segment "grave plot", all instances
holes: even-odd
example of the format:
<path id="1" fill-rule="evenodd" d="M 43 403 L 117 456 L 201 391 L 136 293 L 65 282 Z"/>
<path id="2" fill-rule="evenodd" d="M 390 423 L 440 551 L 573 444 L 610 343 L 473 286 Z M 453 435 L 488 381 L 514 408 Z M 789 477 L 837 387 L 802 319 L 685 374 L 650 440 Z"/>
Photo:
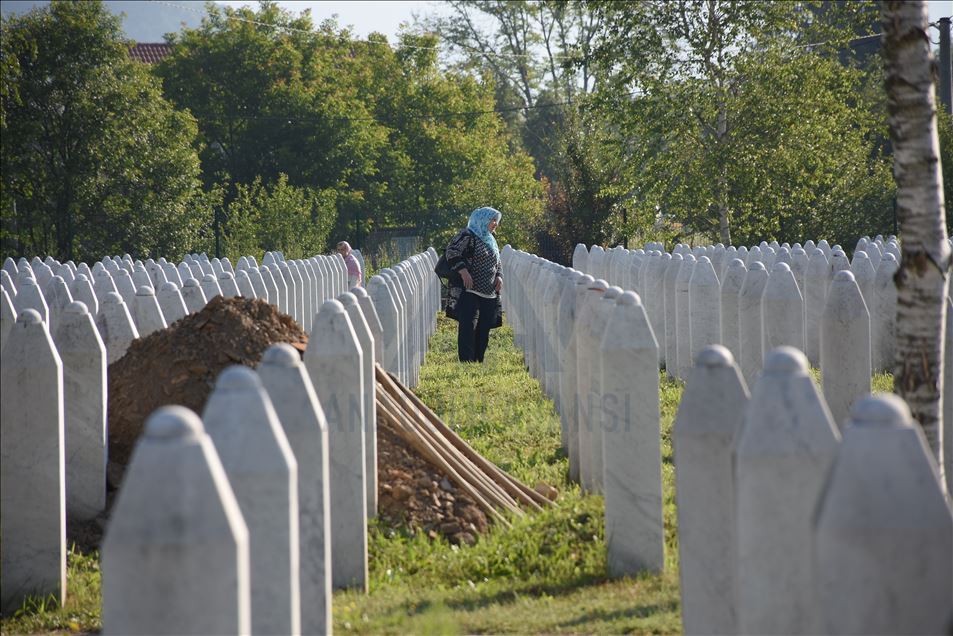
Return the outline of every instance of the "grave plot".
<path id="1" fill-rule="evenodd" d="M 381 497 L 384 521 L 424 531 L 432 539 L 442 534 L 453 543 L 475 544 L 478 534 L 486 532 L 491 521 L 511 527 L 505 512 L 520 517 L 525 509 L 538 510 L 552 503 L 538 492 L 530 489 L 501 470 L 476 452 L 444 423 L 421 401 L 390 375 L 378 368 L 377 395 L 380 417 L 378 421 L 379 447 L 379 471 L 382 476 Z"/>
<path id="2" fill-rule="evenodd" d="M 300 349 L 306 347 L 308 336 L 294 320 L 264 301 L 239 297 L 227 299 L 216 295 L 200 312 L 186 316 L 169 327 L 134 342 L 125 356 L 109 367 L 110 388 L 109 393 L 109 453 L 113 482 L 120 476 L 147 416 L 161 406 L 176 404 L 201 412 L 218 375 L 225 367 L 235 364 L 256 367 L 266 348 L 277 342 L 287 342 Z"/>

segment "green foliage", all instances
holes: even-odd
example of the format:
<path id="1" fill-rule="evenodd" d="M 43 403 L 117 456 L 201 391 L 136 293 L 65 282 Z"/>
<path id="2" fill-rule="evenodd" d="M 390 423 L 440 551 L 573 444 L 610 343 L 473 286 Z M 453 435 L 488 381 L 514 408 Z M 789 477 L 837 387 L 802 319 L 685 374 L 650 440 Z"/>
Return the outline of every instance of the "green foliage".
<path id="1" fill-rule="evenodd" d="M 333 191 L 316 191 L 289 185 L 287 176 L 281 173 L 271 185 L 264 185 L 261 178 L 256 178 L 250 185 L 236 184 L 235 195 L 226 208 L 227 227 L 224 254 L 234 260 L 243 255 L 253 255 L 260 260 L 265 251 L 280 251 L 289 259 L 305 258 L 325 251 L 336 216 Z"/>
<path id="2" fill-rule="evenodd" d="M 600 145 L 604 164 L 618 163 L 626 167 L 619 180 L 604 184 L 610 191 L 626 193 L 630 234 L 644 233 L 647 223 L 675 228 L 674 239 L 701 234 L 713 240 L 743 244 L 773 239 L 793 242 L 809 238 L 826 238 L 846 244 L 862 234 L 888 231 L 894 186 L 881 147 L 883 139 L 882 91 L 869 90 L 880 78 L 875 64 L 864 70 L 842 61 L 835 54 L 853 32 L 844 26 L 863 22 L 874 9 L 872 3 L 846 3 L 827 10 L 820 3 L 704 2 L 681 0 L 677 2 L 602 3 L 610 27 L 596 55 L 612 90 L 601 91 L 593 98 L 594 116 L 600 116 L 616 141 Z"/>
<path id="3" fill-rule="evenodd" d="M 161 94 L 159 84 L 142 65 L 129 60 L 118 20 L 98 2 L 55 2 L 21 16 L 12 15 L 3 17 L 2 60 L 2 203 L 4 252 L 51 255 L 60 259 L 99 259 L 103 254 L 127 252 L 144 255 L 175 257 L 189 249 L 200 234 L 202 222 L 191 204 L 198 183 L 199 165 L 193 146 L 197 127 L 191 115 L 174 110 Z"/>
<path id="4" fill-rule="evenodd" d="M 937 113 L 938 135 L 942 168 L 943 188 L 946 215 L 947 235 L 953 237 L 953 187 L 953 116 L 944 112 L 941 106 Z"/>
<path id="5" fill-rule="evenodd" d="M 84 555 L 74 548 L 67 553 L 67 592 L 65 605 L 60 606 L 54 597 L 43 598 L 31 597 L 9 617 L 5 617 L 0 625 L 4 634 L 22 634 L 47 633 L 55 631 L 80 632 L 95 632 L 101 629 L 101 577 L 98 553 Z"/>
<path id="6" fill-rule="evenodd" d="M 526 228 L 541 211 L 541 189 L 533 178 L 533 164 L 524 153 L 509 153 L 510 140 L 502 121 L 493 111 L 493 86 L 463 74 L 439 69 L 432 37 L 405 35 L 394 49 L 379 34 L 361 42 L 329 20 L 315 29 L 307 11 L 296 18 L 272 2 L 263 2 L 259 10 L 210 7 L 209 16 L 198 29 L 188 29 L 172 37 L 174 51 L 157 68 L 169 99 L 196 115 L 204 148 L 201 157 L 207 186 L 220 174 L 228 174 L 233 185 L 224 193 L 226 202 L 237 196 L 237 183 L 247 187 L 258 179 L 267 186 L 286 174 L 289 185 L 323 193 L 333 189 L 337 217 L 334 238 L 349 238 L 357 248 L 374 228 L 415 227 L 426 242 L 444 240 L 476 206 L 490 205 L 502 210 L 513 229 L 501 229 L 501 237 L 532 249 Z M 248 235 L 248 228 L 228 228 L 232 216 L 223 219 L 232 242 Z"/>

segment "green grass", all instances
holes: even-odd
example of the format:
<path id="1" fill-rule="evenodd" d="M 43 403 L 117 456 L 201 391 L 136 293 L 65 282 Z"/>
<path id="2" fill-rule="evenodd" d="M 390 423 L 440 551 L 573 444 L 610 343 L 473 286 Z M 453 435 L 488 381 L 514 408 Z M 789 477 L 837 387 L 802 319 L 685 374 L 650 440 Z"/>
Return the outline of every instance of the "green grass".
<path id="1" fill-rule="evenodd" d="M 582 495 L 577 486 L 568 483 L 568 462 L 560 446 L 560 422 L 551 402 L 543 396 L 539 384 L 528 375 L 508 327 L 493 331 L 485 365 L 466 365 L 456 362 L 455 323 L 442 319 L 429 351 L 416 393 L 480 453 L 532 487 L 543 481 L 560 491 L 556 507 L 513 520 L 513 528 L 496 526 L 475 545 L 459 547 L 411 533 L 372 526 L 370 533 L 370 595 L 342 592 L 334 597 L 335 630 L 339 632 L 407 634 L 601 632 L 672 633 L 681 631 L 679 603 L 672 452 L 670 432 L 681 390 L 678 384 L 662 381 L 662 401 L 664 517 L 666 528 L 666 573 L 612 581 L 607 578 L 602 497 Z"/>
<path id="2" fill-rule="evenodd" d="M 60 607 L 55 598 L 30 598 L 10 617 L 5 617 L 0 624 L 0 634 L 29 633 L 86 632 L 101 630 L 101 600 L 99 557 L 98 552 L 85 556 L 72 548 L 67 555 L 67 593 L 66 602 Z"/>
<path id="3" fill-rule="evenodd" d="M 556 507 L 513 520 L 511 528 L 496 526 L 473 546 L 457 546 L 402 529 L 390 529 L 372 523 L 369 534 L 370 595 L 342 592 L 334 594 L 334 629 L 339 632 L 387 634 L 520 633 L 672 633 L 681 631 L 679 600 L 677 538 L 671 429 L 682 390 L 681 384 L 662 377 L 660 384 L 666 572 L 611 581 L 606 574 L 603 504 L 600 496 L 584 496 L 568 479 L 568 462 L 559 445 L 559 420 L 551 402 L 544 397 L 537 382 L 529 377 L 507 327 L 493 331 L 485 365 L 464 365 L 456 362 L 455 323 L 441 319 L 415 392 L 483 455 L 532 487 L 542 481 L 560 490 Z M 99 555 L 84 556 L 71 551 L 68 557 L 68 595 L 64 608 L 49 600 L 31 599 L 13 616 L 0 621 L 2 634 L 98 631 L 101 627 Z M 874 392 L 892 391 L 892 376 L 880 373 L 873 378 Z"/>

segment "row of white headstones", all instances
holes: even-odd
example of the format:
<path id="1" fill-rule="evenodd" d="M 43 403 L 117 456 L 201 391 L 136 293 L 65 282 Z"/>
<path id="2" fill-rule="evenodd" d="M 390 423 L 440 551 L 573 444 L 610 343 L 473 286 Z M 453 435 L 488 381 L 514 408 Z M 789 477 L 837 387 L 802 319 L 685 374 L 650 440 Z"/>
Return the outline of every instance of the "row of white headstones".
<path id="1" fill-rule="evenodd" d="M 764 245 L 744 269 L 764 275 L 760 300 L 735 311 L 757 311 L 757 332 L 738 333 L 742 356 L 747 336 L 760 355 L 749 383 L 730 348 L 721 344 L 724 310 L 717 304 L 737 262 L 713 264 L 710 256 L 681 247 L 666 259 L 656 245 L 641 253 L 593 248 L 570 269 L 507 247 L 502 255 L 508 283 L 503 302 L 528 366 L 558 408 L 572 478 L 588 491 L 604 494 L 608 569 L 612 577 L 664 569 L 664 546 L 659 377 L 663 343 L 687 351 L 695 367 L 666 366 L 672 375 L 687 380 L 673 431 L 683 625 L 686 633 L 945 633 L 953 623 L 953 517 L 936 462 L 904 402 L 894 395 L 852 395 L 839 418 L 813 383 L 804 349 L 804 301 L 786 306 L 795 327 L 786 332 L 775 325 L 787 318 L 770 307 L 780 295 L 766 292 L 774 286 L 801 294 L 789 262 L 764 264 Z M 829 289 L 825 289 L 819 336 L 825 388 L 853 386 L 836 378 L 856 363 L 866 374 L 866 393 L 870 393 L 869 312 L 851 269 L 834 270 L 829 260 Z M 676 287 L 670 297 L 665 281 L 683 281 L 682 305 Z M 663 262 L 681 264 L 671 278 Z M 602 275 L 630 287 L 611 286 Z M 706 340 L 695 343 L 695 325 Z M 829 346 L 842 360 L 823 353 Z M 685 262 L 693 274 L 684 280 Z M 742 331 L 737 318 L 731 331 Z"/>
<path id="2" fill-rule="evenodd" d="M 239 259 L 236 275 L 223 258 L 213 282 L 280 278 L 285 285 L 266 285 L 261 296 L 255 286 L 231 294 L 226 283 L 214 293 L 264 298 L 299 319 L 311 334 L 304 358 L 290 345 L 275 345 L 266 351 L 257 371 L 236 365 L 222 372 L 200 418 L 183 407 L 164 407 L 150 416 L 130 462 L 107 526 L 102 551 L 104 632 L 111 633 L 329 633 L 331 589 L 347 587 L 367 590 L 367 518 L 377 515 L 375 362 L 411 386 L 416 383 L 440 302 L 439 281 L 432 275 L 437 255 L 433 248 L 381 271 L 363 286 L 346 291 L 346 274 L 339 256 L 319 257 L 294 262 L 300 275 L 278 254 L 266 254 L 261 268 L 250 258 Z M 0 515 L 4 615 L 17 609 L 28 595 L 66 596 L 66 521 L 93 519 L 105 506 L 107 443 L 108 342 L 115 323 L 99 320 L 103 307 L 119 306 L 129 333 L 140 336 L 140 325 L 118 291 L 105 292 L 97 315 L 81 300 L 68 300 L 59 311 L 49 309 L 57 303 L 39 290 L 38 273 L 57 266 L 44 288 L 62 290 L 64 265 L 36 260 L 4 264 L 2 372 L 2 407 Z M 156 299 L 155 286 L 180 292 L 169 269 L 160 259 L 134 296 Z M 77 266 L 73 281 L 106 279 L 100 267 Z M 191 255 L 183 264 L 198 275 L 217 262 Z M 131 259 L 108 259 L 125 272 Z M 195 288 L 193 275 L 180 288 Z M 168 325 L 162 306 L 154 311 Z M 197 312 L 205 303 L 184 310 Z"/>

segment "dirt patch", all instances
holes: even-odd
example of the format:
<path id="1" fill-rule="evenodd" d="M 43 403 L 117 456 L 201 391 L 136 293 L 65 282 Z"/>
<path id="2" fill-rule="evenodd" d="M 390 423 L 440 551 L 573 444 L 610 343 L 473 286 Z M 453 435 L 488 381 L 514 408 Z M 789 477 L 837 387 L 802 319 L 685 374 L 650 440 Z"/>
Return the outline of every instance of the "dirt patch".
<path id="1" fill-rule="evenodd" d="M 486 515 L 467 494 L 462 491 L 445 473 L 422 457 L 394 432 L 385 421 L 378 421 L 378 513 L 381 520 L 393 527 L 405 527 L 424 532 L 432 538 L 442 535 L 455 544 L 473 544 L 478 534 L 486 533 L 488 523 Z"/>
<path id="2" fill-rule="evenodd" d="M 134 341 L 125 355 L 109 367 L 109 398 L 108 403 L 110 476 L 112 481 L 124 470 L 147 417 L 159 407 L 176 403 L 201 414 L 218 374 L 227 367 L 236 364 L 256 367 L 266 349 L 275 342 L 287 342 L 304 347 L 308 337 L 294 320 L 263 300 L 239 297 L 226 299 L 217 295 L 200 311 L 182 318 L 169 327 Z"/>
<path id="3" fill-rule="evenodd" d="M 98 549 L 123 473 L 148 416 L 159 407 L 170 404 L 184 405 L 200 415 L 219 373 L 229 365 L 240 364 L 255 368 L 267 348 L 277 342 L 288 342 L 303 352 L 309 338 L 293 319 L 265 301 L 240 297 L 227 299 L 217 296 L 200 311 L 185 317 L 168 327 L 133 342 L 126 354 L 108 368 L 109 465 L 107 471 L 107 508 L 98 518 L 87 522 L 68 522 L 68 541 L 84 552 Z M 487 517 L 467 495 L 440 470 L 416 453 L 383 422 L 378 423 L 379 516 L 389 526 L 422 531 L 432 538 L 442 535 L 454 543 L 472 544 L 488 527 Z"/>
<path id="4" fill-rule="evenodd" d="M 126 466 L 148 416 L 159 407 L 172 404 L 184 405 L 200 415 L 218 375 L 224 368 L 236 364 L 256 367 L 266 349 L 276 342 L 288 342 L 303 352 L 309 337 L 292 318 L 263 300 L 238 297 L 227 299 L 217 295 L 200 311 L 182 318 L 166 328 L 134 341 L 125 355 L 108 367 L 108 422 L 109 440 L 107 476 L 107 509 L 98 519 L 83 523 L 68 523 L 68 540 L 84 551 L 98 548 L 109 511 Z"/>

